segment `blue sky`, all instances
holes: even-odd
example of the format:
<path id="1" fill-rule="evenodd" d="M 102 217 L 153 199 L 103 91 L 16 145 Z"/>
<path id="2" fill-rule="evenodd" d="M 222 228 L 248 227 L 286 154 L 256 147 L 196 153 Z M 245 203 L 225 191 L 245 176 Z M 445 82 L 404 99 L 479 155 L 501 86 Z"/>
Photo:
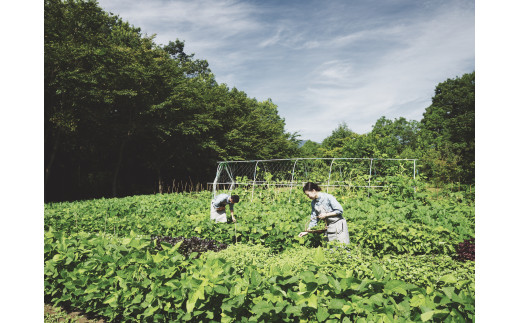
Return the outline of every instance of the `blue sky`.
<path id="1" fill-rule="evenodd" d="M 286 131 L 299 133 L 302 138 L 320 142 L 344 121 L 356 133 L 367 133 L 381 116 L 392 119 L 400 117 L 419 121 L 430 103 L 436 85 L 444 80 L 472 72 L 475 68 L 475 1 L 460 0 L 436 1 L 397 0 L 329 1 L 203 0 L 100 0 L 100 6 L 141 29 L 147 35 L 156 34 L 155 43 L 165 44 L 176 39 L 185 40 L 185 53 L 195 53 L 195 58 L 207 60 L 218 82 L 236 88 L 261 101 L 271 98 L 278 107 L 279 113 L 286 121 Z"/>

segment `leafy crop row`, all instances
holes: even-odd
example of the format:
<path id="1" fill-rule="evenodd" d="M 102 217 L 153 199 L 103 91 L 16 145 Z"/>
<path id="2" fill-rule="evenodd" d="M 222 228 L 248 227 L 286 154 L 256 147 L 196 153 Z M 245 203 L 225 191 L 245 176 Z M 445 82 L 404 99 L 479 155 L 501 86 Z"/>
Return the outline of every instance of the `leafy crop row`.
<path id="1" fill-rule="evenodd" d="M 344 208 L 350 234 L 351 243 L 347 249 L 326 243 L 322 234 L 310 234 L 302 238 L 297 237 L 309 220 L 310 201 L 300 192 L 281 189 L 277 192 L 258 189 L 251 201 L 251 190 L 236 190 L 243 198 L 235 208 L 238 224 L 216 224 L 209 220 L 209 203 L 212 193 L 172 194 L 45 204 L 45 302 L 79 308 L 85 312 L 103 316 L 109 321 L 196 321 L 208 322 L 253 321 L 268 322 L 277 321 L 344 322 L 474 321 L 474 297 L 475 293 L 474 254 L 474 202 L 458 192 L 433 197 L 420 190 L 416 194 L 410 189 L 400 195 L 390 191 L 372 191 L 338 190 L 333 193 Z"/>
<path id="2" fill-rule="evenodd" d="M 205 256 L 211 258 L 221 258 L 231 263 L 238 273 L 242 273 L 247 266 L 255 266 L 261 275 L 268 277 L 273 273 L 273 268 L 279 267 L 287 275 L 296 274 L 309 264 L 319 266 L 322 273 L 329 274 L 341 269 L 361 279 L 365 278 L 376 279 L 372 270 L 377 266 L 385 278 L 405 281 L 424 288 L 428 287 L 439 289 L 444 285 L 443 280 L 458 281 L 474 281 L 474 262 L 468 262 L 462 263 L 445 255 L 386 255 L 382 258 L 373 257 L 371 251 L 356 247 L 350 248 L 350 250 L 334 248 L 334 252 L 320 247 L 316 248 L 307 248 L 302 246 L 288 249 L 281 253 L 274 253 L 269 249 L 260 245 L 237 244 L 239 245 L 231 245 L 226 249 L 217 253 L 209 252 Z M 474 286 L 467 287 L 474 290 Z"/>
<path id="3" fill-rule="evenodd" d="M 96 232 L 109 232 L 123 236 L 132 230 L 145 234 L 170 234 L 171 228 L 182 220 L 191 224 L 206 221 L 209 217 L 209 202 L 212 197 L 210 191 L 193 194 L 169 194 L 129 197 L 117 199 L 103 199 L 45 204 L 45 225 L 60 230 Z M 336 191 L 335 195 L 345 210 L 347 221 L 357 222 L 361 220 L 372 221 L 392 219 L 396 222 L 441 226 L 455 233 L 460 237 L 459 242 L 474 236 L 474 202 L 468 203 L 451 199 L 439 200 L 425 198 L 405 199 L 376 192 L 369 197 L 363 192 Z M 261 222 L 264 218 L 273 217 L 277 222 L 296 221 L 302 230 L 308 219 L 310 212 L 310 201 L 300 192 L 281 191 L 278 195 L 271 192 L 256 192 L 252 201 L 247 191 L 236 190 L 243 198 L 236 208 L 239 221 L 248 218 Z M 174 232 L 170 235 L 180 235 Z M 146 223 L 141 222 L 146 218 Z"/>
<path id="4" fill-rule="evenodd" d="M 372 250 L 375 255 L 381 256 L 391 254 L 409 254 L 413 255 L 426 254 L 445 254 L 449 255 L 455 252 L 455 243 L 457 236 L 453 233 L 442 227 L 431 227 L 419 224 L 389 223 L 382 221 L 376 222 L 368 222 L 354 223 L 351 227 L 352 236 L 356 237 L 355 242 L 360 246 Z"/>
<path id="5" fill-rule="evenodd" d="M 328 321 L 359 322 L 377 321 L 390 322 L 423 321 L 457 322 L 474 320 L 474 297 L 468 290 L 469 281 L 455 281 L 449 276 L 442 278 L 443 285 L 440 289 L 422 288 L 410 283 L 386 277 L 381 267 L 374 266 L 372 270 L 373 279 L 355 277 L 351 271 L 339 269 L 328 275 L 323 273 L 320 265 L 307 264 L 296 274 L 286 274 L 282 268 L 274 266 L 269 277 L 262 276 L 255 265 L 247 265 L 241 274 L 237 273 L 232 264 L 220 258 L 185 257 L 177 251 L 182 242 L 172 247 L 163 242 L 161 251 L 150 240 L 132 233 L 126 239 L 108 235 L 80 233 L 69 235 L 49 229 L 45 234 L 45 293 L 48 300 L 55 304 L 65 304 L 118 321 L 184 321 L 261 322 L 310 320 L 320 322 Z"/>
<path id="6" fill-rule="evenodd" d="M 294 193 L 283 192 L 277 196 L 260 196 L 251 202 L 245 199 L 236 206 L 238 224 L 234 226 L 215 224 L 209 221 L 209 202 L 211 195 L 207 192 L 195 194 L 175 194 L 108 200 L 102 200 L 45 205 L 45 226 L 68 232 L 103 232 L 125 237 L 131 230 L 139 234 L 155 236 L 159 235 L 193 237 L 215 240 L 227 244 L 238 242 L 247 242 L 264 245 L 275 251 L 280 251 L 300 245 L 314 247 L 321 245 L 322 237 L 318 235 L 310 235 L 305 238 L 296 238 L 297 233 L 304 229 L 309 218 L 310 206 L 309 200 Z M 370 197 L 337 195 L 340 202 L 344 206 L 352 244 L 373 250 L 375 255 L 408 253 L 413 254 L 455 254 L 455 246 L 466 238 L 473 236 L 471 207 L 462 205 L 454 206 L 450 216 L 442 215 L 445 211 L 435 204 L 431 205 L 414 200 L 404 202 L 379 196 Z M 448 209 L 451 204 L 445 204 Z"/>

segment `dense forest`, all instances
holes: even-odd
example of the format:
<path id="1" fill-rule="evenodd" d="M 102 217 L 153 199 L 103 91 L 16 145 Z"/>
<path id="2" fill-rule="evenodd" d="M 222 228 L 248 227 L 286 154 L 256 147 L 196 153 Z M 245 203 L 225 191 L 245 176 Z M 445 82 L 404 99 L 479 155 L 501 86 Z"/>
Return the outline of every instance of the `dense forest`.
<path id="1" fill-rule="evenodd" d="M 475 72 L 449 79 L 437 85 L 431 105 L 425 109 L 422 120 L 388 119 L 384 116 L 375 122 L 372 131 L 365 135 L 352 132 L 346 123 L 342 123 L 321 143 L 306 141 L 301 147 L 299 135 L 285 131 L 285 121 L 278 113 L 276 104 L 270 100 L 260 102 L 240 90 L 217 83 L 207 61 L 184 52 L 184 42 L 177 39 L 166 45 L 155 45 L 154 37 L 141 34 L 140 29 L 101 9 L 96 1 L 70 0 L 46 0 L 44 8 L 44 43 L 45 201 L 68 200 L 165 192 L 182 183 L 203 184 L 213 180 L 217 161 L 303 157 L 333 157 L 418 158 L 422 176 L 436 185 L 455 182 L 473 184 L 475 171 Z"/>

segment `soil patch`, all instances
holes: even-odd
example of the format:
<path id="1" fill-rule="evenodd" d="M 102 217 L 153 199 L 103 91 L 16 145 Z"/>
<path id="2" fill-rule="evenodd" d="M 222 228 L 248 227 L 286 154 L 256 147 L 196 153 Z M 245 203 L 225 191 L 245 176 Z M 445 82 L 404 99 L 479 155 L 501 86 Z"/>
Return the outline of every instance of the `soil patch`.
<path id="1" fill-rule="evenodd" d="M 51 304 L 44 304 L 44 312 L 45 322 L 53 323 L 56 322 L 64 322 L 87 323 L 105 323 L 104 319 L 89 319 L 85 314 L 78 311 L 66 310 L 60 307 L 49 305 Z"/>

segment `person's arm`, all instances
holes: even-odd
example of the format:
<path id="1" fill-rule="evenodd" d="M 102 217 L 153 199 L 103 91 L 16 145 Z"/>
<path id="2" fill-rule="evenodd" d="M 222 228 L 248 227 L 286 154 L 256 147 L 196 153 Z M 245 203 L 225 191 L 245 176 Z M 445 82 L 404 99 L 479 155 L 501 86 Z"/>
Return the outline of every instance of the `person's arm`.
<path id="1" fill-rule="evenodd" d="M 306 229 L 306 230 L 310 230 L 313 227 L 317 225 L 318 217 L 317 218 L 317 213 L 314 206 L 315 206 L 315 202 L 313 201 L 311 204 L 312 211 L 311 212 L 311 219 L 307 228 Z M 308 234 L 309 233 L 304 231 L 299 234 L 299 237 L 302 237 Z"/>
<path id="2" fill-rule="evenodd" d="M 309 230 L 313 227 L 317 225 L 318 219 L 317 213 L 314 207 L 314 205 L 312 205 L 311 219 L 308 226 L 307 230 Z"/>
<path id="3" fill-rule="evenodd" d="M 234 203 L 230 203 L 229 206 L 230 208 L 230 212 L 232 219 L 233 222 L 236 222 L 236 220 L 234 216 L 234 207 L 233 209 Z"/>

